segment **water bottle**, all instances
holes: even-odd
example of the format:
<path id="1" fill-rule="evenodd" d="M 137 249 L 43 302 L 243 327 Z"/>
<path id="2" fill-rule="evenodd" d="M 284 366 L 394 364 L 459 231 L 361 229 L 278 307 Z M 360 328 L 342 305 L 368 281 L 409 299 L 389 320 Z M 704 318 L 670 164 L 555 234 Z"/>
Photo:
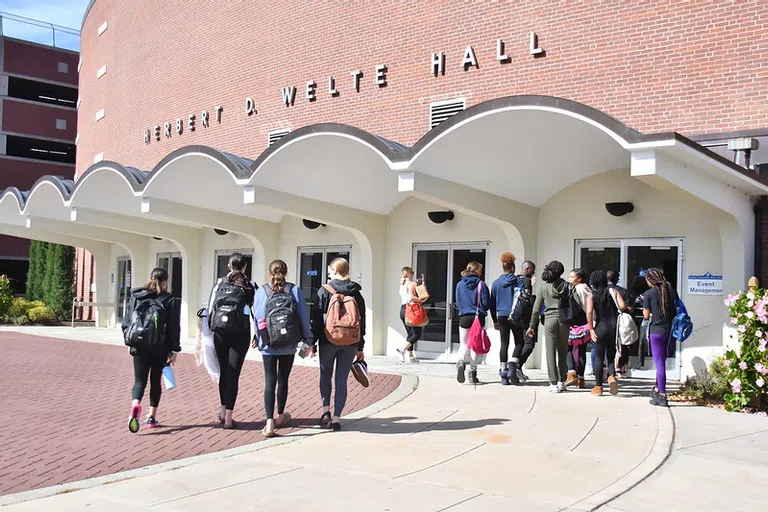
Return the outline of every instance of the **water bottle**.
<path id="1" fill-rule="evenodd" d="M 169 364 L 163 367 L 163 376 L 166 390 L 170 390 L 176 388 L 176 383 L 174 373 L 172 368 Z"/>

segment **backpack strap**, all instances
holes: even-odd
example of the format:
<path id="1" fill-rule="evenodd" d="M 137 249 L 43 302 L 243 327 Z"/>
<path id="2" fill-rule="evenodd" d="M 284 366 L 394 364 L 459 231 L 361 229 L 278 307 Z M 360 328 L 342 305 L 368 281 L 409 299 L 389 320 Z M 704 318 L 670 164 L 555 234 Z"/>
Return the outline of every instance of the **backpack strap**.
<path id="1" fill-rule="evenodd" d="M 329 284 L 326 283 L 323 287 L 326 291 L 332 295 L 335 295 L 339 293 Z"/>

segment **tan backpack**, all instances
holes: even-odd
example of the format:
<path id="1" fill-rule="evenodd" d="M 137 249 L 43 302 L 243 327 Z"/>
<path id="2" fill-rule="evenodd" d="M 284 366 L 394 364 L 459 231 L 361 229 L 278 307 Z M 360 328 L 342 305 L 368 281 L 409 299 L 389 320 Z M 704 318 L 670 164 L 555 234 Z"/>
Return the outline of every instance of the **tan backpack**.
<path id="1" fill-rule="evenodd" d="M 346 295 L 339 293 L 329 285 L 327 284 L 323 287 L 330 293 L 330 297 L 325 322 L 325 330 L 327 339 L 331 344 L 345 346 L 358 344 L 360 341 L 360 313 L 357 302 L 353 296 Z"/>

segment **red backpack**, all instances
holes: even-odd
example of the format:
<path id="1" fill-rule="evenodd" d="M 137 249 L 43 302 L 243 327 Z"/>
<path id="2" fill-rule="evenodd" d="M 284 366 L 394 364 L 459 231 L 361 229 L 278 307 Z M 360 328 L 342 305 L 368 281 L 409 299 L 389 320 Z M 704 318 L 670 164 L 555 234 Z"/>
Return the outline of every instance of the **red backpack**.
<path id="1" fill-rule="evenodd" d="M 467 337 L 467 345 L 470 350 L 479 355 L 487 354 L 490 350 L 491 346 L 490 340 L 486 331 L 483 327 L 479 317 L 479 312 L 481 301 L 482 281 L 478 285 L 478 289 L 476 315 Z"/>

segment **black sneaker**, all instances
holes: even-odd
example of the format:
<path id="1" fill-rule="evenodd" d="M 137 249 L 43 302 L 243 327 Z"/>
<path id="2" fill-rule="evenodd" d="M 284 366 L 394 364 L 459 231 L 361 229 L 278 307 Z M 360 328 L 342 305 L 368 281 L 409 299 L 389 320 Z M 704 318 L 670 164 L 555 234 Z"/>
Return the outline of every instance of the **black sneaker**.
<path id="1" fill-rule="evenodd" d="M 509 383 L 513 385 L 520 385 L 521 383 L 517 373 L 518 364 L 515 362 L 508 363 L 508 367 Z"/>
<path id="2" fill-rule="evenodd" d="M 649 402 L 651 405 L 663 407 L 669 407 L 668 402 L 668 400 L 666 396 L 659 394 L 658 394 L 652 398 Z"/>
<path id="3" fill-rule="evenodd" d="M 500 380 L 501 378 L 501 384 L 502 386 L 506 386 L 510 384 L 509 375 L 507 368 L 503 368 L 499 370 Z"/>
<path id="4" fill-rule="evenodd" d="M 340 423 L 336 422 L 335 422 L 331 424 L 332 431 L 336 432 L 341 431 L 341 427 Z"/>
<path id="5" fill-rule="evenodd" d="M 330 412 L 324 412 L 319 421 L 320 426 L 327 426 L 331 423 L 332 419 Z"/>
<path id="6" fill-rule="evenodd" d="M 476 370 L 470 370 L 469 375 L 469 383 L 472 384 L 479 384 L 480 382 L 478 379 Z"/>
<path id="7" fill-rule="evenodd" d="M 458 382 L 462 384 L 465 382 L 465 374 L 466 366 L 464 362 L 465 361 L 459 361 L 456 366 L 457 368 L 457 373 L 456 377 Z"/>

